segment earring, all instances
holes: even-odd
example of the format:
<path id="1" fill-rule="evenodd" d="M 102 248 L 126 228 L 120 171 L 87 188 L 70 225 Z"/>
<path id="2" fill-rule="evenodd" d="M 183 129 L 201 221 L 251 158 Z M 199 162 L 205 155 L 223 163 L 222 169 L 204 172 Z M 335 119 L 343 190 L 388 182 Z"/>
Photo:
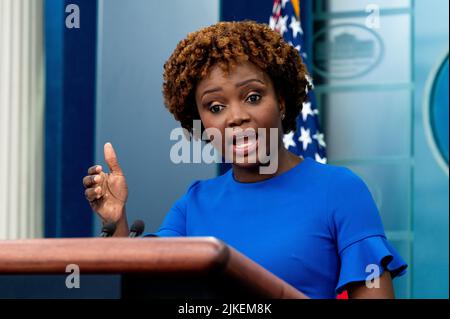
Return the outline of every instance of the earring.
<path id="1" fill-rule="evenodd" d="M 281 120 L 284 120 L 285 116 L 285 114 L 284 112 L 281 116 Z"/>

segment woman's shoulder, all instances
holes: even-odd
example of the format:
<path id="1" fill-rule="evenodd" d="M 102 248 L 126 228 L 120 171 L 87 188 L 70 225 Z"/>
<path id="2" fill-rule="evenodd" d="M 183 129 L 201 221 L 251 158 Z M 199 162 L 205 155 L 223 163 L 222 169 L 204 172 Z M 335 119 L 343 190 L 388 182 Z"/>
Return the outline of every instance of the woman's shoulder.
<path id="1" fill-rule="evenodd" d="M 338 187 L 343 187 L 360 186 L 364 183 L 361 177 L 359 176 L 348 167 L 340 166 L 333 164 L 328 164 L 320 163 L 312 159 L 307 159 L 309 176 L 308 177 L 309 180 L 315 180 L 321 182 L 330 186 Z"/>

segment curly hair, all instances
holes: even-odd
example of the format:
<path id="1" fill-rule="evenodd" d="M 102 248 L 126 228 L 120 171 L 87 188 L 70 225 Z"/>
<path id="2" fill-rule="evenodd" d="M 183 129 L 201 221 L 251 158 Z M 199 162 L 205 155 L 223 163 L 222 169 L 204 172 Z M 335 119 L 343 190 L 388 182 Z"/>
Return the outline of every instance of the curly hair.
<path id="1" fill-rule="evenodd" d="M 278 97 L 283 97 L 285 104 L 285 116 L 282 124 L 284 133 L 296 130 L 296 119 L 307 97 L 308 90 L 311 86 L 306 68 L 301 59 L 297 50 L 283 40 L 280 34 L 270 29 L 268 25 L 257 23 L 253 21 L 243 21 L 241 22 L 221 22 L 189 34 L 186 39 L 180 41 L 171 56 L 164 65 L 164 78 L 163 89 L 164 103 L 167 108 L 181 124 L 191 135 L 193 120 L 200 119 L 195 100 L 195 90 L 198 82 L 208 74 L 211 68 L 217 64 L 225 72 L 229 72 L 233 67 L 242 62 L 249 61 L 265 72 L 271 79 Z"/>

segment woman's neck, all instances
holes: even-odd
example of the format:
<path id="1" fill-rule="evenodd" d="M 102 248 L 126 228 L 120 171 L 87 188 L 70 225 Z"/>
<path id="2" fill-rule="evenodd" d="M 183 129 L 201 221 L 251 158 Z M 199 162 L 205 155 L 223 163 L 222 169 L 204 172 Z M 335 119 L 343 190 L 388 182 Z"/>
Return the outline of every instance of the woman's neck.
<path id="1" fill-rule="evenodd" d="M 248 183 L 259 182 L 273 177 L 281 174 L 289 170 L 297 165 L 303 161 L 303 159 L 293 154 L 287 150 L 283 147 L 281 147 L 278 153 L 278 169 L 272 174 L 261 174 L 259 165 L 249 168 L 241 167 L 237 165 L 233 164 L 233 170 L 234 178 L 238 181 L 244 183 Z"/>

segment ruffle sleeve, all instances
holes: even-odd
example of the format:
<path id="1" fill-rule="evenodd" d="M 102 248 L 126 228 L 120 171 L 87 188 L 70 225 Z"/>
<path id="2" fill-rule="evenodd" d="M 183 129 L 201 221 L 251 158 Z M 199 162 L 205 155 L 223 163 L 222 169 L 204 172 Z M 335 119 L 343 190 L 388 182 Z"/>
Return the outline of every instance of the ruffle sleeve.
<path id="1" fill-rule="evenodd" d="M 365 281 L 371 274 L 372 278 L 375 274 L 372 267 L 376 264 L 379 268 L 379 277 L 387 269 L 390 273 L 392 278 L 406 274 L 407 264 L 396 250 L 388 241 L 384 236 L 377 235 L 365 238 L 350 245 L 343 249 L 339 254 L 341 263 L 339 278 L 335 293 L 339 294 L 344 290 L 346 285 L 352 282 L 361 281 Z"/>

